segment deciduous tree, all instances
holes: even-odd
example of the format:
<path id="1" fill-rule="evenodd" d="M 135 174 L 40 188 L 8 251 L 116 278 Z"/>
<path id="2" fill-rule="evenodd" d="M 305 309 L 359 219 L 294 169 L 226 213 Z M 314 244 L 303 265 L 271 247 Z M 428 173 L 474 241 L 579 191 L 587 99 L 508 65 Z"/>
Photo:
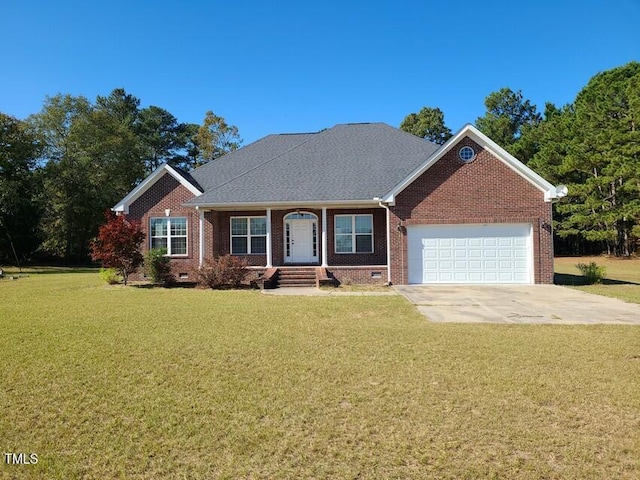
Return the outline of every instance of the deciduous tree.
<path id="1" fill-rule="evenodd" d="M 197 144 L 199 157 L 198 164 L 204 164 L 238 148 L 242 142 L 237 127 L 227 124 L 224 118 L 216 115 L 211 111 L 207 111 L 203 124 L 199 128 L 195 138 L 195 143 Z"/>
<path id="2" fill-rule="evenodd" d="M 412 113 L 406 116 L 400 126 L 400 129 L 407 132 L 440 145 L 444 144 L 452 135 L 451 131 L 445 124 L 443 112 L 438 108 L 424 107 L 417 113 Z"/>
<path id="3" fill-rule="evenodd" d="M 24 258 L 29 256 L 39 245 L 38 225 L 41 214 L 39 199 L 41 188 L 40 176 L 36 170 L 36 163 L 41 146 L 27 124 L 13 117 L 0 113 L 0 261 L 13 260 L 14 255 Z"/>
<path id="4" fill-rule="evenodd" d="M 41 222 L 41 229 L 43 236 L 42 250 L 50 254 L 62 257 L 68 260 L 86 255 L 88 241 L 96 232 L 92 230 L 95 206 L 95 184 L 92 179 L 96 172 L 87 153 L 87 142 L 93 141 L 85 136 L 86 126 L 93 107 L 85 97 L 73 97 L 69 95 L 58 95 L 46 99 L 42 111 L 29 119 L 44 145 L 42 160 L 43 168 L 44 210 Z"/>
<path id="5" fill-rule="evenodd" d="M 91 258 L 101 263 L 104 268 L 112 268 L 117 269 L 126 286 L 130 274 L 134 272 L 143 262 L 144 258 L 139 250 L 145 238 L 145 234 L 138 222 L 128 221 L 124 215 L 116 215 L 108 211 L 105 215 L 107 221 L 99 229 L 98 236 L 91 244 Z"/>

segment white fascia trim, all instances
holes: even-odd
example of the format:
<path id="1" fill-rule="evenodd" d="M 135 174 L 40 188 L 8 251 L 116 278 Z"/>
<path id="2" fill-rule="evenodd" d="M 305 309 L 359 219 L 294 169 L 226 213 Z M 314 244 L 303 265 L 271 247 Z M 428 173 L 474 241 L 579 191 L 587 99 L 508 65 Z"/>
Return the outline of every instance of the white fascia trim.
<path id="1" fill-rule="evenodd" d="M 535 172 L 514 157 L 471 124 L 466 124 L 452 137 L 435 152 L 421 165 L 383 197 L 382 201 L 386 203 L 393 203 L 396 195 L 400 193 L 446 154 L 466 136 L 469 137 L 481 146 L 489 150 L 500 160 L 510 168 L 543 192 L 545 201 L 550 201 L 558 197 L 558 189 Z"/>
<path id="2" fill-rule="evenodd" d="M 241 210 L 252 209 L 263 210 L 269 208 L 321 208 L 323 207 L 336 209 L 343 208 L 355 208 L 359 207 L 366 208 L 378 207 L 379 201 L 373 199 L 369 201 L 357 200 L 351 200 L 331 202 L 321 201 L 304 201 L 300 202 L 290 201 L 276 201 L 265 203 L 261 202 L 251 203 L 235 203 L 231 204 L 227 203 L 220 204 L 210 203 L 200 203 L 196 204 L 190 203 L 189 206 L 197 206 L 201 208 L 221 210 Z"/>
<path id="3" fill-rule="evenodd" d="M 188 181 L 173 168 L 167 164 L 163 164 L 155 170 L 134 188 L 131 192 L 112 208 L 113 211 L 118 212 L 129 213 L 129 206 L 159 180 L 165 173 L 169 173 L 173 177 L 183 186 L 196 196 L 200 196 L 202 192 Z"/>

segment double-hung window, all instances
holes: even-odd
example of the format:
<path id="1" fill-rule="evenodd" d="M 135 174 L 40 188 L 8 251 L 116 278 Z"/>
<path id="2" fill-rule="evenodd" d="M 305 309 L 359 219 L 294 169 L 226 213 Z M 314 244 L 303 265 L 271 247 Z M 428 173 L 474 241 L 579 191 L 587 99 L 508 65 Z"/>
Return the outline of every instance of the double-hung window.
<path id="1" fill-rule="evenodd" d="M 231 253 L 234 255 L 257 254 L 266 254 L 266 233 L 267 235 L 266 217 L 231 217 Z"/>
<path id="2" fill-rule="evenodd" d="M 336 253 L 373 253 L 373 215 L 335 215 L 335 249 Z"/>
<path id="3" fill-rule="evenodd" d="M 151 248 L 162 248 L 166 249 L 168 255 L 187 255 L 187 219 L 184 217 L 162 217 L 160 218 L 151 218 L 150 223 L 150 244 Z"/>

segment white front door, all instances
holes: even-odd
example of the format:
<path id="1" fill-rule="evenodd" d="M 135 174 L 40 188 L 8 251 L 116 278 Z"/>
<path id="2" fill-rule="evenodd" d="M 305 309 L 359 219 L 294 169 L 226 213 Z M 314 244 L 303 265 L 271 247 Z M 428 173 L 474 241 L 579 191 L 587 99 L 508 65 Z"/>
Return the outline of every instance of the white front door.
<path id="1" fill-rule="evenodd" d="M 297 219 L 293 220 L 287 220 L 285 226 L 285 254 L 286 262 L 291 263 L 312 263 L 318 261 L 316 241 L 315 237 L 317 233 L 316 229 L 317 221 L 312 219 Z"/>

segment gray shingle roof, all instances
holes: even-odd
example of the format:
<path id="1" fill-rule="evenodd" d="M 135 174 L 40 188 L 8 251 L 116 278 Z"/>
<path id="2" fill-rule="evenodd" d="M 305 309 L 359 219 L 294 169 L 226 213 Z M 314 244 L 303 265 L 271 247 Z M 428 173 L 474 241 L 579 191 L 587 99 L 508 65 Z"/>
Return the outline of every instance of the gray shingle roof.
<path id="1" fill-rule="evenodd" d="M 370 201 L 375 197 L 381 197 L 409 175 L 438 149 L 437 145 L 382 123 L 365 124 L 344 124 L 316 133 L 271 135 L 213 161 L 191 172 L 191 176 L 205 192 L 187 203 L 194 205 L 208 205 L 281 202 L 309 202 Z"/>
<path id="2" fill-rule="evenodd" d="M 201 191 L 205 191 L 204 190 L 200 184 L 193 177 L 190 172 L 187 172 L 179 168 L 174 166 L 175 167 L 172 167 L 176 173 L 177 173 L 194 186 Z"/>

